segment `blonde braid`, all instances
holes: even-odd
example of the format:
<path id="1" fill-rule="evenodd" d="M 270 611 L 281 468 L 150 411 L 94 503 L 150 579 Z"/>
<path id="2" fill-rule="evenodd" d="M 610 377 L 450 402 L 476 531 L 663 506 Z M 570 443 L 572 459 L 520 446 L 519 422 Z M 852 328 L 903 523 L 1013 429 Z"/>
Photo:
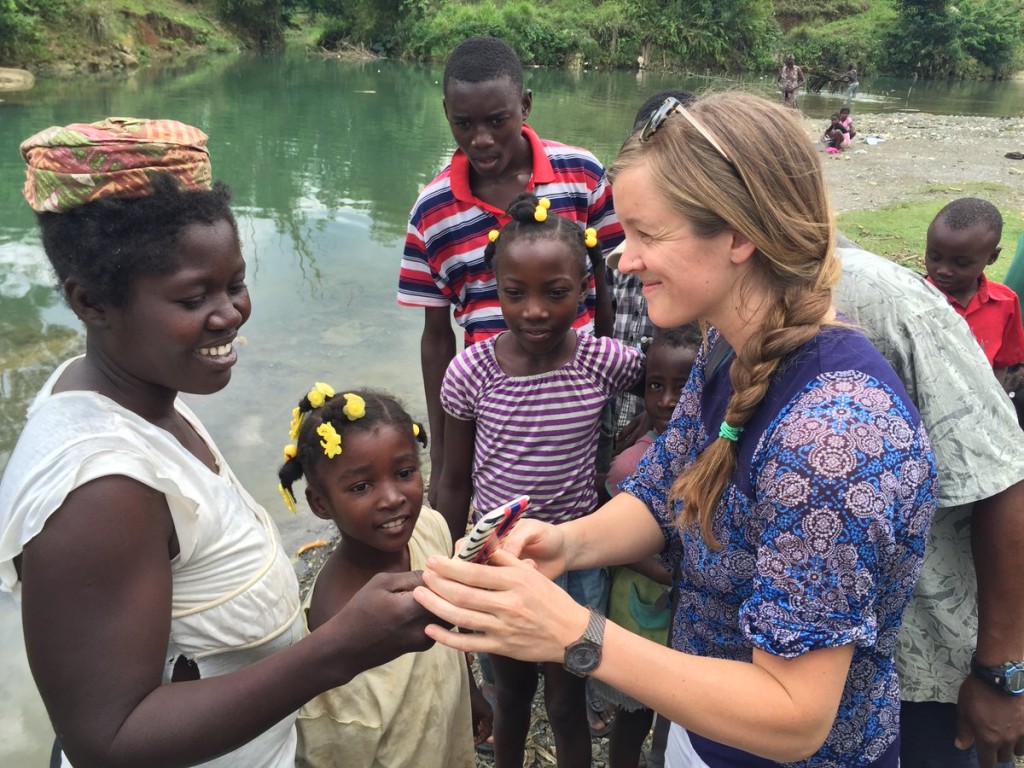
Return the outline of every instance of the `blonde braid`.
<path id="1" fill-rule="evenodd" d="M 785 289 L 763 319 L 763 324 L 738 353 L 730 369 L 730 376 L 733 392 L 726 409 L 724 421 L 734 427 L 742 427 L 748 423 L 765 397 L 773 375 L 785 357 L 812 339 L 826 322 L 832 305 L 831 286 L 833 273 L 838 274 L 838 262 L 830 255 L 823 264 L 815 287 L 799 284 Z M 714 550 L 721 546 L 713 532 L 715 512 L 728 482 L 736 470 L 737 450 L 736 442 L 718 436 L 673 483 L 669 496 L 671 501 L 679 500 L 683 502 L 682 524 L 697 522 L 706 543 Z"/>

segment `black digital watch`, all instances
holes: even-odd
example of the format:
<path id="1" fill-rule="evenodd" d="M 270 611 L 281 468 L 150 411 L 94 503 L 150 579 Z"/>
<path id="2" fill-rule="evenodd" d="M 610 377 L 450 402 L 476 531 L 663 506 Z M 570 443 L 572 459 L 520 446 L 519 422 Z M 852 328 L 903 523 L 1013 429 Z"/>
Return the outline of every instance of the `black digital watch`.
<path id="1" fill-rule="evenodd" d="M 1024 693 L 1024 662 L 1010 662 L 996 666 L 984 666 L 977 661 L 976 654 L 971 657 L 971 671 L 974 676 L 1007 695 L 1019 695 Z"/>

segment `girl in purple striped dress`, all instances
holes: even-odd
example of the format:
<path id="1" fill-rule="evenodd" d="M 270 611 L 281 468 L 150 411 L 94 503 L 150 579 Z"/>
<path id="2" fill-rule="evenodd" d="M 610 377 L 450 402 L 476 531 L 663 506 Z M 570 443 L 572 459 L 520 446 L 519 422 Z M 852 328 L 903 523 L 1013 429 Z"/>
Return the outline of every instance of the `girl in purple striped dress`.
<path id="1" fill-rule="evenodd" d="M 500 231 L 492 231 L 484 256 L 495 272 L 500 307 L 509 331 L 463 350 L 450 364 L 442 384 L 441 401 L 446 412 L 444 464 L 438 503 L 455 537 L 464 534 L 469 511 L 486 511 L 522 493 L 532 498 L 526 516 L 557 524 L 590 514 L 598 504 L 594 481 L 596 449 L 601 408 L 617 392 L 633 388 L 643 376 L 642 353 L 610 338 L 572 330 L 572 323 L 587 292 L 589 257 L 598 281 L 604 282 L 604 261 L 595 232 L 563 217 L 548 214 L 548 201 L 527 193 L 514 198 L 507 211 L 513 220 Z M 492 655 L 497 701 L 494 719 L 495 765 L 499 768 L 521 767 L 537 679 L 535 664 Z M 561 664 L 544 664 L 545 701 L 561 768 L 591 766 L 590 736 L 585 706 L 585 680 L 566 671 Z M 607 598 L 607 573 L 601 568 L 565 573 L 559 585 L 579 602 L 603 609 Z"/>

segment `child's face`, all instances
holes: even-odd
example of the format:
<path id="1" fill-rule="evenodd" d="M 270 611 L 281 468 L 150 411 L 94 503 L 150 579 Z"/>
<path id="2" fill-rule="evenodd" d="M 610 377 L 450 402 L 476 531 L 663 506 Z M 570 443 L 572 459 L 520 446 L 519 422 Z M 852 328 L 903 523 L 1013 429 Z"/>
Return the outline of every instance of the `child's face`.
<path id="1" fill-rule="evenodd" d="M 546 355 L 556 350 L 575 321 L 580 304 L 585 300 L 589 280 L 581 265 L 579 255 L 564 241 L 552 238 L 532 239 L 521 237 L 506 245 L 494 262 L 498 294 L 503 317 L 511 332 L 524 351 L 531 356 Z"/>
<path id="2" fill-rule="evenodd" d="M 928 276 L 939 289 L 964 303 L 973 295 L 979 277 L 987 266 L 995 261 L 999 252 L 994 234 L 982 224 L 959 230 L 952 230 L 941 217 L 932 222 L 927 234 L 925 264 Z"/>
<path id="3" fill-rule="evenodd" d="M 839 114 L 839 118 L 840 120 L 844 120 L 848 118 L 850 113 L 849 110 L 842 110 Z"/>
<path id="4" fill-rule="evenodd" d="M 411 431 L 407 434 L 390 425 L 383 425 L 368 431 L 351 429 L 342 434 L 342 454 L 329 459 L 325 456 L 317 462 L 314 473 L 315 481 L 307 485 L 306 496 L 311 508 L 318 517 L 334 521 L 349 547 L 362 544 L 365 548 L 386 552 L 401 551 L 406 547 L 415 527 L 422 505 L 423 487 L 418 450 Z"/>
<path id="5" fill-rule="evenodd" d="M 529 115 L 532 103 L 532 93 L 518 88 L 508 77 L 476 83 L 469 83 L 456 80 L 451 81 L 446 89 L 443 104 L 452 134 L 458 146 L 467 156 L 475 172 L 483 178 L 498 178 L 504 174 L 523 146 L 522 125 Z"/>
<path id="6" fill-rule="evenodd" d="M 234 228 L 224 219 L 211 224 L 193 223 L 184 229 L 174 250 L 175 269 L 166 274 L 140 276 L 135 280 L 129 300 L 124 307 L 105 307 L 107 324 L 94 340 L 122 379 L 141 390 L 152 388 L 206 394 L 218 391 L 228 384 L 237 356 L 232 344 L 240 328 L 250 316 L 251 303 L 245 281 L 246 267 Z"/>
<path id="7" fill-rule="evenodd" d="M 834 124 L 839 122 L 840 119 L 838 114 L 832 114 L 830 117 L 830 121 Z"/>
<path id="8" fill-rule="evenodd" d="M 663 433 L 666 429 L 688 378 L 696 355 L 696 350 L 689 347 L 675 347 L 663 344 L 658 344 L 651 347 L 647 356 L 644 398 L 645 409 L 657 434 Z"/>

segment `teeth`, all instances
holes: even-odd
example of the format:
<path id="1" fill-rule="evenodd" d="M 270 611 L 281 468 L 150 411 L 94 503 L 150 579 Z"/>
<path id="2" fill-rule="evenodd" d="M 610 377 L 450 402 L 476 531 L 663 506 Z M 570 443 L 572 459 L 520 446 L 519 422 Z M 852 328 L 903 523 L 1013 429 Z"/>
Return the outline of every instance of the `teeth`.
<path id="1" fill-rule="evenodd" d="M 407 518 L 402 518 L 392 521 L 391 521 L 382 525 L 381 528 L 386 529 L 396 528 L 402 526 Z"/>
<path id="2" fill-rule="evenodd" d="M 206 356 L 225 356 L 230 352 L 232 348 L 231 344 L 225 344 L 217 347 L 203 348 L 199 349 L 199 354 Z"/>

